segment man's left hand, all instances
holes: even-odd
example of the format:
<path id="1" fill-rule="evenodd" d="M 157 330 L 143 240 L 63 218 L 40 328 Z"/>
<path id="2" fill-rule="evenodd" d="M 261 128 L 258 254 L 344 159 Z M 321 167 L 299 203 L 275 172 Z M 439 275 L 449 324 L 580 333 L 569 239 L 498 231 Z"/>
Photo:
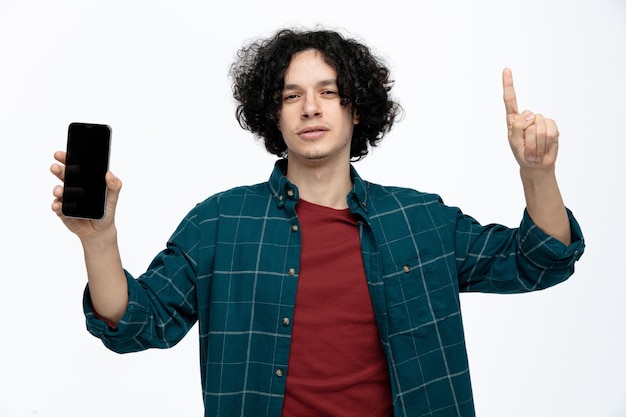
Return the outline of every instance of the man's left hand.
<path id="1" fill-rule="evenodd" d="M 535 114 L 527 110 L 519 114 L 516 94 L 513 84 L 512 71 L 506 67 L 502 72 L 503 90 L 503 95 L 506 111 L 509 143 L 517 161 L 522 169 L 553 169 L 557 158 L 559 133 L 556 123 L 551 119 L 546 118 L 540 114 Z"/>

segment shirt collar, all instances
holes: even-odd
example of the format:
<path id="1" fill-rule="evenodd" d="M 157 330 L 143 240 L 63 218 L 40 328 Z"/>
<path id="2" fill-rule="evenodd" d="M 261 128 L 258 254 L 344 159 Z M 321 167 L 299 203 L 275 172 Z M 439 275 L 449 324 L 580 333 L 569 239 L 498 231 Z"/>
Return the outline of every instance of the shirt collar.
<path id="1" fill-rule="evenodd" d="M 272 195 L 278 207 L 282 207 L 289 201 L 298 201 L 298 188 L 286 178 L 287 160 L 285 159 L 279 159 L 275 164 L 275 165 L 268 182 Z"/>
<path id="2" fill-rule="evenodd" d="M 281 207 L 289 201 L 297 202 L 299 197 L 297 186 L 289 181 L 286 177 L 287 163 L 287 159 L 281 159 L 276 162 L 268 183 L 273 197 L 278 207 Z M 367 212 L 368 189 L 367 182 L 362 179 L 352 164 L 350 170 L 351 179 L 354 185 L 347 197 L 348 206 L 353 213 L 365 215 Z"/>

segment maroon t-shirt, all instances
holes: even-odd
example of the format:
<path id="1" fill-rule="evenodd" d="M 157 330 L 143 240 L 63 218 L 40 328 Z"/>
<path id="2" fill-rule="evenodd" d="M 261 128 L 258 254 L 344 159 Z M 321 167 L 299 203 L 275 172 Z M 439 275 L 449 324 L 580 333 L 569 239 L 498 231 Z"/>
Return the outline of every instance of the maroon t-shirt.
<path id="1" fill-rule="evenodd" d="M 393 416 L 388 368 L 380 340 L 364 271 L 357 222 L 348 209 L 338 210 L 300 200 L 296 208 L 300 223 L 302 238 L 301 261 L 284 402 L 283 417 L 327 416 L 358 417 L 375 416 Z"/>

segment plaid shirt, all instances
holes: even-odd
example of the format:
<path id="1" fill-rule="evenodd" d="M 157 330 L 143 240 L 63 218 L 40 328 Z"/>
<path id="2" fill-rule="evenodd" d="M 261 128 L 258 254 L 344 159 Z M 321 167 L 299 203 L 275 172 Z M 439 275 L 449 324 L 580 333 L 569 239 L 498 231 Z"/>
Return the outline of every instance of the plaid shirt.
<path id="1" fill-rule="evenodd" d="M 286 179 L 279 161 L 267 183 L 237 188 L 212 196 L 192 209 L 171 237 L 166 249 L 156 256 L 146 273 L 136 280 L 127 273 L 130 297 L 127 312 L 114 330 L 94 316 L 87 289 L 84 304 L 89 332 L 102 339 L 107 347 L 119 353 L 174 346 L 198 320 L 202 384 L 206 416 L 280 416 L 286 380 L 300 260 L 300 230 L 295 208 L 299 190 Z M 573 273 L 575 261 L 582 255 L 584 245 L 580 228 L 570 212 L 573 244 L 566 246 L 537 229 L 526 212 L 517 230 L 498 225 L 482 226 L 456 208 L 445 206 L 438 196 L 403 188 L 385 187 L 363 181 L 352 167 L 353 191 L 346 197 L 351 211 L 358 217 L 364 264 L 373 307 L 390 371 L 395 416 L 474 416 L 474 409 L 458 292 L 468 291 L 517 293 L 543 289 L 565 280 Z"/>

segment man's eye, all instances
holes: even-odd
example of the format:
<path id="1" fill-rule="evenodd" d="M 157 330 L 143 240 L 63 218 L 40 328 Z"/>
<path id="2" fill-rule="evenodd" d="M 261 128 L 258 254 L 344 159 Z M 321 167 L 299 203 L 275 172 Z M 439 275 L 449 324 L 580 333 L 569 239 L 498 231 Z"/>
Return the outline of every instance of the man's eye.
<path id="1" fill-rule="evenodd" d="M 283 100 L 288 101 L 292 101 L 296 99 L 297 97 L 297 95 L 295 94 L 288 94 L 290 95 L 285 95 L 283 98 Z"/>
<path id="2" fill-rule="evenodd" d="M 337 92 L 332 90 L 328 90 L 323 92 L 323 95 L 332 96 L 338 95 L 337 94 Z"/>

